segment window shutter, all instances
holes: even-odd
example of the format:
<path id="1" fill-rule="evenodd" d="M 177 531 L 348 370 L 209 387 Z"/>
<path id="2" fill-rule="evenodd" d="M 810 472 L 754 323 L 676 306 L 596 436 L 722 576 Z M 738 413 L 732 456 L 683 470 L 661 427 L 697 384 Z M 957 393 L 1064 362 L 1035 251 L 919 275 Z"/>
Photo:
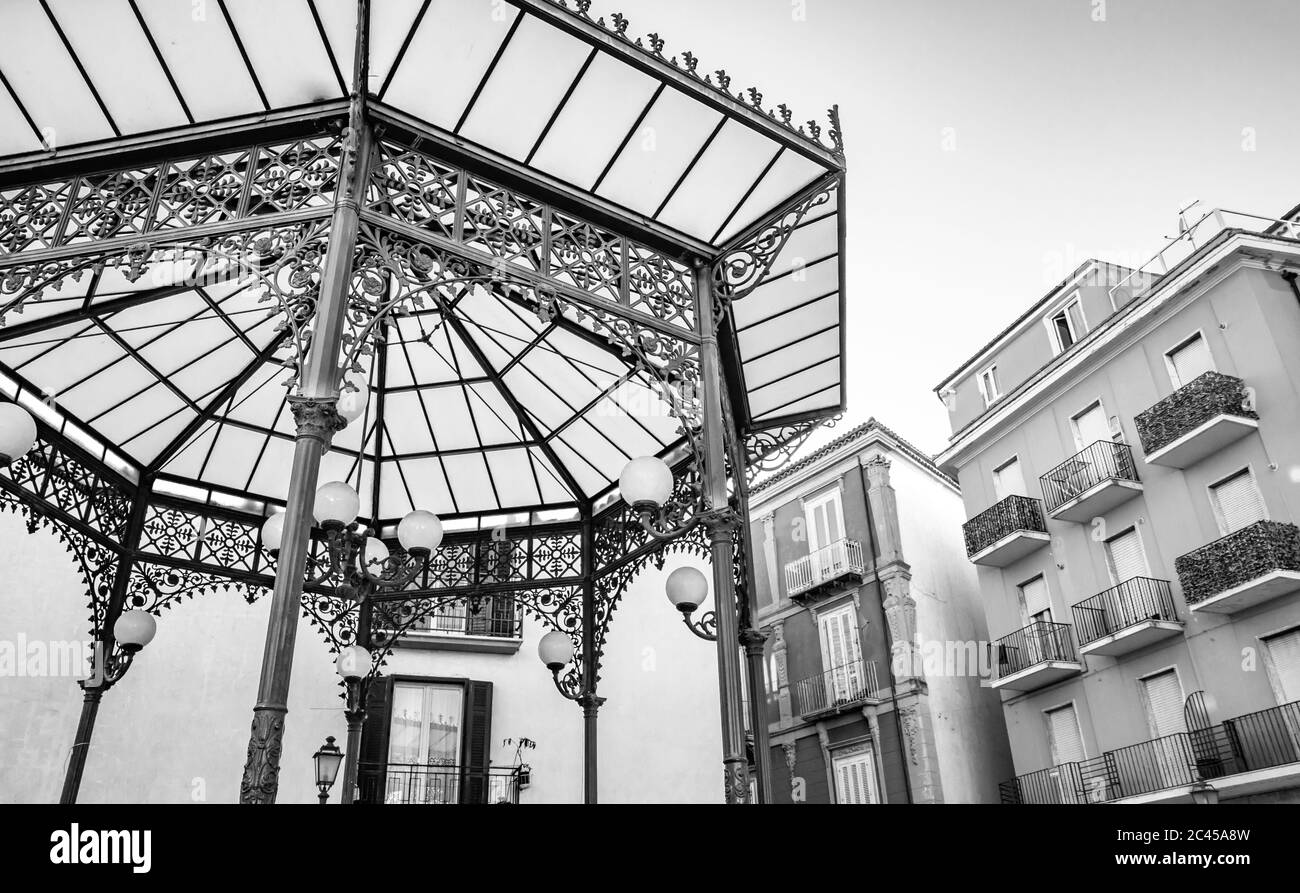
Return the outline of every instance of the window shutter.
<path id="1" fill-rule="evenodd" d="M 1026 614 L 1026 621 L 1031 622 L 1039 615 L 1050 610 L 1050 603 L 1047 588 L 1044 577 L 1040 576 L 1020 586 Z"/>
<path id="2" fill-rule="evenodd" d="M 1212 491 L 1222 520 L 1225 535 L 1243 528 L 1265 518 L 1264 507 L 1261 496 L 1249 471 L 1244 471 L 1213 487 Z"/>
<path id="3" fill-rule="evenodd" d="M 1283 704 L 1300 700 L 1300 627 L 1265 640 L 1269 652 Z"/>
<path id="4" fill-rule="evenodd" d="M 1177 379 L 1175 386 L 1180 387 L 1189 383 L 1203 373 L 1212 369 L 1211 358 L 1206 341 L 1198 335 L 1191 340 L 1170 353 L 1169 357 Z"/>
<path id="5" fill-rule="evenodd" d="M 468 681 L 466 689 L 465 719 L 462 774 L 463 782 L 461 787 L 463 803 L 478 804 L 486 803 L 489 790 L 488 770 L 490 766 L 492 683 L 483 681 Z"/>
<path id="6" fill-rule="evenodd" d="M 1184 700 L 1180 684 L 1175 671 L 1171 670 L 1142 680 L 1147 699 L 1147 705 L 1152 727 L 1156 738 L 1188 731 L 1184 714 Z"/>
<path id="7" fill-rule="evenodd" d="M 1080 451 L 1099 441 L 1111 441 L 1111 433 L 1104 409 L 1100 404 L 1096 404 L 1074 418 L 1078 444 Z"/>
<path id="8" fill-rule="evenodd" d="M 366 717 L 363 723 L 358 765 L 358 783 L 361 795 L 357 800 L 363 803 L 383 803 L 385 794 L 391 712 L 393 678 L 385 676 L 372 678 L 368 686 L 365 707 Z"/>
<path id="9" fill-rule="evenodd" d="M 1082 762 L 1085 756 L 1076 714 L 1073 705 L 1067 705 L 1047 712 L 1049 731 L 1049 738 L 1054 765 L 1062 765 L 1073 762 Z"/>
<path id="10" fill-rule="evenodd" d="M 833 766 L 836 783 L 836 802 L 840 804 L 858 805 L 877 803 L 878 799 L 875 783 L 873 752 L 869 748 L 849 756 L 833 757 Z"/>
<path id="11" fill-rule="evenodd" d="M 1017 458 L 998 469 L 994 473 L 994 486 L 996 498 L 1000 501 L 1010 495 L 1027 495 L 1021 466 Z"/>
<path id="12" fill-rule="evenodd" d="M 1107 541 L 1106 547 L 1114 580 L 1117 584 L 1133 578 L 1148 576 L 1149 572 L 1140 538 L 1135 528 L 1129 530 Z"/>

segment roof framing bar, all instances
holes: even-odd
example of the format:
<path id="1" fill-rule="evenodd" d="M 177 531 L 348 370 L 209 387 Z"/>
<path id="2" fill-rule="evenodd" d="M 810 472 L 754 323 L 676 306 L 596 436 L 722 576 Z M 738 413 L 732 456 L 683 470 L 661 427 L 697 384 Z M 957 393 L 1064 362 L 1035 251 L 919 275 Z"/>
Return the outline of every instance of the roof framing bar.
<path id="1" fill-rule="evenodd" d="M 80 74 L 88 90 L 99 108 L 115 137 L 120 137 L 122 134 L 99 92 L 50 7 L 47 0 L 39 0 L 41 6 L 74 65 Z"/>

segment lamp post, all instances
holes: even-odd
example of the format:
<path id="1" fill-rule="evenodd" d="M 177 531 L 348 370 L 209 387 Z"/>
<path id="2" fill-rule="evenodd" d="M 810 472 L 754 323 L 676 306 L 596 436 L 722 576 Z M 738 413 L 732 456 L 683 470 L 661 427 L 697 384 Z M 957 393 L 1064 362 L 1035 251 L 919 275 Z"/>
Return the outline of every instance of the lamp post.
<path id="1" fill-rule="evenodd" d="M 355 490 L 345 482 L 333 481 L 318 487 L 313 503 L 313 513 L 324 536 L 325 554 L 321 556 L 306 555 L 307 581 L 315 585 L 333 584 L 339 596 L 358 603 L 357 642 L 341 650 L 335 666 L 346 687 L 347 748 L 341 799 L 344 804 L 352 803 L 356 795 L 360 739 L 365 716 L 365 696 L 374 661 L 368 648 L 373 594 L 380 589 L 401 589 L 414 580 L 443 538 L 443 526 L 436 514 L 421 509 L 410 512 L 398 523 L 397 536 L 407 558 L 394 557 L 382 540 L 361 527 L 356 520 L 361 501 Z M 262 543 L 275 556 L 281 543 L 284 513 L 270 516 L 262 526 Z M 343 408 L 358 415 L 364 407 L 364 398 Z"/>
<path id="2" fill-rule="evenodd" d="M 328 799 L 328 793 L 335 782 L 340 764 L 343 758 L 343 754 L 336 745 L 334 736 L 328 736 L 325 743 L 313 756 L 319 803 L 325 805 Z"/>

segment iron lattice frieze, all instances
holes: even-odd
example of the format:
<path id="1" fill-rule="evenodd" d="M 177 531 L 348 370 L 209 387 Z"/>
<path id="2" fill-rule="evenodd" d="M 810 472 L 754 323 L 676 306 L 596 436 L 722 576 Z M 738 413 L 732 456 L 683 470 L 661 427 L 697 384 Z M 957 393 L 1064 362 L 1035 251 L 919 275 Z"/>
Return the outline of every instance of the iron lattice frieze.
<path id="1" fill-rule="evenodd" d="M 0 487 L 13 493 L 14 497 L 43 515 L 84 533 L 104 544 L 117 546 L 123 537 L 130 513 L 133 496 L 125 484 L 119 483 L 106 472 L 101 472 L 42 433 L 29 453 L 11 464 L 0 481 Z"/>
<path id="2" fill-rule="evenodd" d="M 0 189 L 0 255 L 103 242 L 110 239 L 135 238 L 188 228 L 311 209 L 326 211 L 333 205 L 339 174 L 342 141 L 336 135 L 323 135 L 286 142 L 157 162 L 128 168 Z"/>
<path id="3" fill-rule="evenodd" d="M 271 582 L 259 583 L 235 579 L 222 573 L 141 561 L 133 563 L 124 599 L 123 610 L 139 609 L 158 614 L 175 606 L 181 602 L 203 592 L 234 589 L 250 604 L 271 591 Z"/>
<path id="4" fill-rule="evenodd" d="M 691 268 L 678 260 L 510 188 L 502 186 L 418 150 L 390 140 L 379 141 L 379 158 L 369 178 L 365 207 L 427 233 L 430 237 L 452 241 L 481 255 L 497 270 L 514 267 L 541 275 L 561 285 L 620 306 L 637 318 L 669 324 L 691 338 L 695 330 L 695 290 Z"/>

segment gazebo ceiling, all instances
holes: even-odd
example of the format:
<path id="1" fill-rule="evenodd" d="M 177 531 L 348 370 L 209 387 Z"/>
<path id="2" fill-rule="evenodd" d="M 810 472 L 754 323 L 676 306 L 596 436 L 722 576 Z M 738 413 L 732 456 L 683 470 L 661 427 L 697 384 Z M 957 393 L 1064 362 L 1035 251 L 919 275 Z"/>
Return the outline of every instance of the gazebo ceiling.
<path id="1" fill-rule="evenodd" d="M 697 74 L 695 56 L 667 59 L 656 35 L 632 41 L 621 15 L 610 25 L 546 0 L 384 0 L 372 5 L 368 61 L 371 112 L 393 126 L 381 139 L 365 210 L 417 239 L 422 234 L 595 298 L 647 314 L 671 287 L 681 319 L 664 319 L 659 329 L 693 339 L 690 256 L 742 257 L 723 347 L 741 421 L 756 430 L 827 416 L 843 409 L 843 157 L 837 125 L 793 127 L 783 106 L 769 112 L 757 91 L 735 94 L 725 73 Z M 336 437 L 321 478 L 349 479 L 363 496 L 363 514 L 388 520 L 422 507 L 449 518 L 534 512 L 578 504 L 609 491 L 627 459 L 641 455 L 680 455 L 684 437 L 650 374 L 574 313 L 541 314 L 510 287 L 481 283 L 451 289 L 396 321 L 358 374 L 372 389 L 366 415 Z M 20 257 L 64 257 L 97 239 L 92 213 L 122 180 L 40 172 L 72 157 L 83 170 L 112 170 L 115 155 L 146 140 L 160 147 L 210 126 L 254 129 L 274 114 L 342 107 L 351 78 L 357 0 L 10 0 L 0 5 L 0 33 L 23 36 L 0 47 L 0 171 L 13 186 L 0 189 L 0 268 Z M 261 499 L 284 500 L 295 429 L 283 385 L 294 363 L 293 345 L 256 277 L 202 277 L 200 268 L 178 270 L 175 284 L 152 273 L 139 279 L 111 264 L 45 288 L 38 298 L 0 305 L 0 358 L 8 396 L 52 403 L 39 412 L 115 466 Z M 131 169 L 137 219 L 114 218 L 113 237 L 239 223 L 240 216 L 328 214 L 339 141 L 318 137 L 321 179 L 307 198 L 256 192 L 265 149 L 233 150 Z M 498 187 L 459 163 L 460 152 L 515 171 L 521 181 L 561 185 L 574 200 L 561 211 Z M 255 179 L 241 200 L 189 208 L 166 190 L 214 175 Z M 587 208 L 616 208 L 628 226 L 616 236 L 575 216 Z M 499 233 L 479 225 L 503 210 L 524 214 Z M 637 238 L 664 245 L 663 233 L 683 247 L 675 254 L 642 247 Z M 516 227 L 544 218 L 548 231 L 520 237 Z M 500 239 L 521 239 L 517 255 L 503 256 Z M 383 287 L 397 297 L 405 287 L 390 278 Z"/>

